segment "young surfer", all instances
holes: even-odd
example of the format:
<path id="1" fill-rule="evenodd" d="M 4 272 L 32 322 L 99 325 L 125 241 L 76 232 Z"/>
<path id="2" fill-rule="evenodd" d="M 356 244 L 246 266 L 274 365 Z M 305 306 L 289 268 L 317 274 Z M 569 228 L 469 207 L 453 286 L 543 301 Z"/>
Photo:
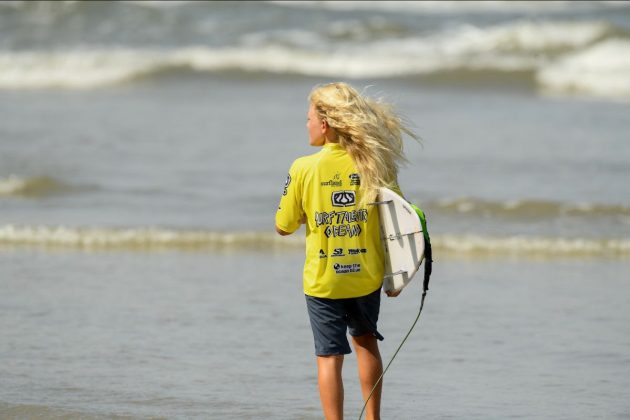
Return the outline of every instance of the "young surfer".
<path id="1" fill-rule="evenodd" d="M 342 366 L 345 354 L 352 353 L 346 334 L 349 330 L 356 353 L 363 398 L 367 399 L 382 372 L 382 363 L 377 341 L 383 339 L 377 328 L 381 288 L 384 271 L 384 257 L 380 240 L 378 210 L 373 204 L 379 187 L 387 187 L 399 193 L 397 178 L 399 164 L 404 161 L 402 133 L 418 138 L 403 123 L 388 104 L 365 97 L 346 83 L 333 83 L 317 87 L 310 93 L 307 120 L 309 144 L 322 149 L 317 153 L 299 158 L 291 165 L 275 220 L 277 232 L 282 235 L 293 233 L 304 223 L 306 227 L 306 257 L 303 275 L 303 284 L 307 307 L 314 338 L 320 397 L 325 419 L 343 419 L 343 399 Z M 367 419 L 380 419 L 381 383 L 367 404 Z M 392 298 L 400 292 L 387 292 Z"/>

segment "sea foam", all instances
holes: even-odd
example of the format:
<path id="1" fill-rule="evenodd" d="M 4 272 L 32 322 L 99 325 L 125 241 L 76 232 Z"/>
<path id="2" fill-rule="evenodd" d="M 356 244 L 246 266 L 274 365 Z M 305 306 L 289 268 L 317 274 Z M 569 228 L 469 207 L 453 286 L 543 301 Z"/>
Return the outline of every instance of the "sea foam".
<path id="1" fill-rule="evenodd" d="M 545 90 L 553 92 L 572 92 L 604 97 L 630 98 L 630 40 L 624 39 L 609 39 L 584 50 L 569 55 L 540 70 L 537 74 L 536 78 L 540 86 Z"/>
<path id="2" fill-rule="evenodd" d="M 305 31 L 290 31 L 285 34 L 270 30 L 244 34 L 238 44 L 220 47 L 190 45 L 169 49 L 150 47 L 115 47 L 93 46 L 68 50 L 0 51 L 0 89 L 32 89 L 55 88 L 87 89 L 128 82 L 166 72 L 201 72 L 208 73 L 228 71 L 354 78 L 392 78 L 406 76 L 438 75 L 444 72 L 456 72 L 461 81 L 478 72 L 519 73 L 536 81 L 541 89 L 559 92 L 579 92 L 613 98 L 630 98 L 629 64 L 627 52 L 630 46 L 630 40 L 620 35 L 618 29 L 605 22 L 538 21 L 522 20 L 483 28 L 471 24 L 422 35 L 379 36 L 372 38 L 364 34 L 357 39 L 339 40 L 339 29 L 329 34 Z"/>
<path id="3" fill-rule="evenodd" d="M 0 227 L 0 246 L 31 246 L 47 248 L 60 248 L 90 251 L 112 250 L 129 251 L 163 251 L 167 250 L 184 252 L 197 251 L 228 251 L 259 250 L 270 251 L 287 249 L 304 250 L 304 237 L 301 233 L 290 237 L 281 237 L 274 232 L 223 232 L 199 230 L 176 230 L 154 227 L 116 228 L 91 227 L 47 226 L 25 226 L 5 225 Z M 559 258 L 563 257 L 630 258 L 630 238 L 567 238 L 520 236 L 498 237 L 479 235 L 432 235 L 434 258 L 438 259 L 443 256 L 470 258 L 499 256 L 508 256 L 516 258 Z"/>

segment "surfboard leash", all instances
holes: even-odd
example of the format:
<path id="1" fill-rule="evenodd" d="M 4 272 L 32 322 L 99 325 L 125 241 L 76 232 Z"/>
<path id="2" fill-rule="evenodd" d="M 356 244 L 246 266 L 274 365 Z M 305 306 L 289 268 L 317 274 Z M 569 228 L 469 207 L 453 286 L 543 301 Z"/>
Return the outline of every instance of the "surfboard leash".
<path id="1" fill-rule="evenodd" d="M 366 408 L 368 403 L 373 395 L 375 391 L 381 382 L 385 374 L 401 349 L 404 344 L 416 325 L 420 317 L 423 308 L 426 295 L 428 289 L 424 289 L 422 295 L 420 307 L 417 315 L 414 321 L 409 330 L 403 339 L 380 376 L 373 387 L 369 395 L 364 404 L 361 412 L 359 418 L 361 420 Z"/>
<path id="2" fill-rule="evenodd" d="M 419 311 L 414 321 L 409 330 L 401 342 L 397 349 L 373 387 L 369 395 L 364 404 L 361 412 L 359 418 L 361 420 L 368 403 L 393 361 L 411 333 L 419 320 L 423 308 L 426 295 L 429 288 L 429 283 L 432 272 L 433 257 L 432 256 L 432 248 L 428 234 L 425 237 L 426 241 L 425 254 L 425 260 L 423 285 L 423 289 Z M 426 221 L 422 224 L 424 229 L 426 232 Z"/>

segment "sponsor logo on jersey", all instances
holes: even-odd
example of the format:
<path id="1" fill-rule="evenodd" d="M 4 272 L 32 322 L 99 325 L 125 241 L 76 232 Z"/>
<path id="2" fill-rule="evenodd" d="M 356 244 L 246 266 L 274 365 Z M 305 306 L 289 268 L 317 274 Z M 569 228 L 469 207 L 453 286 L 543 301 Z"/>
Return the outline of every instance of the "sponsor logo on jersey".
<path id="1" fill-rule="evenodd" d="M 333 251 L 332 257 L 340 257 L 345 256 L 344 251 L 343 253 L 343 248 L 335 248 Z"/>
<path id="2" fill-rule="evenodd" d="M 327 254 L 325 253 L 323 249 L 320 249 L 319 253 L 319 257 L 320 259 L 327 258 Z"/>
<path id="3" fill-rule="evenodd" d="M 354 173 L 349 175 L 350 181 L 350 185 L 353 186 L 360 186 L 360 177 L 358 173 Z"/>
<path id="4" fill-rule="evenodd" d="M 333 265 L 334 271 L 335 269 L 336 274 L 343 274 L 360 272 L 361 270 L 361 265 L 357 263 L 349 264 L 339 264 L 337 263 Z"/>
<path id="5" fill-rule="evenodd" d="M 355 204 L 356 199 L 354 191 L 347 191 L 343 190 L 341 191 L 336 191 L 332 193 L 332 205 L 336 207 L 344 207 L 356 205 Z"/>
<path id="6" fill-rule="evenodd" d="M 341 175 L 338 171 L 333 178 L 327 181 L 324 181 L 320 183 L 321 186 L 340 187 L 341 187 L 343 183 L 341 177 Z"/>

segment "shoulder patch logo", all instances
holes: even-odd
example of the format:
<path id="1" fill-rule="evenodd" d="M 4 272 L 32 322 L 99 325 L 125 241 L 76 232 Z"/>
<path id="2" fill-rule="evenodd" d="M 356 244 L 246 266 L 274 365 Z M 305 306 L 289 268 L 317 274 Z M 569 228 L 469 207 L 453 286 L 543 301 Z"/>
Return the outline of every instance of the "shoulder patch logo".
<path id="1" fill-rule="evenodd" d="M 288 186 L 289 186 L 291 182 L 291 177 L 289 173 L 285 182 L 285 184 L 283 194 L 283 196 L 286 196 L 288 192 Z"/>

